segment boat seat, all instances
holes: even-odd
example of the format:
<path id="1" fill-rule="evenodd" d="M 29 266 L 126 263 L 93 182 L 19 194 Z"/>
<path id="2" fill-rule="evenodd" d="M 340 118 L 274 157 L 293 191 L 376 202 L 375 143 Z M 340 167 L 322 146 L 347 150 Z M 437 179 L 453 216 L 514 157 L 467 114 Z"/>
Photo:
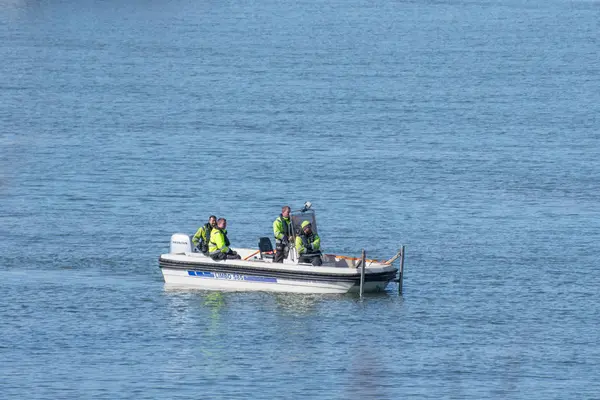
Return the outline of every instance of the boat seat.
<path id="1" fill-rule="evenodd" d="M 259 240 L 258 245 L 261 259 L 266 258 L 271 258 L 271 260 L 274 256 L 274 253 L 272 243 L 269 237 L 260 237 Z"/>

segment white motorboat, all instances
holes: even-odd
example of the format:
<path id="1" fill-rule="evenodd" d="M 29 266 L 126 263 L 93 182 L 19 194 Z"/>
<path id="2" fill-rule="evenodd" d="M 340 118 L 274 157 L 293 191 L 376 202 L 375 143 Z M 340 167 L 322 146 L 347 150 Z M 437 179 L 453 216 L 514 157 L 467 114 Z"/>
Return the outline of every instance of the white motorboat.
<path id="1" fill-rule="evenodd" d="M 281 263 L 273 263 L 273 249 L 269 238 L 259 238 L 259 249 L 233 248 L 242 258 L 216 261 L 202 253 L 193 251 L 190 236 L 182 233 L 171 235 L 170 253 L 160 255 L 159 264 L 166 284 L 212 290 L 266 291 L 306 293 L 339 293 L 356 292 L 360 290 L 363 265 L 364 271 L 362 288 L 363 292 L 374 292 L 383 291 L 389 283 L 398 276 L 398 269 L 392 265 L 394 260 L 403 257 L 402 251 L 388 261 L 381 261 L 350 257 L 330 254 L 321 254 L 322 266 L 316 266 L 301 262 L 291 240 L 291 247 L 287 258 Z M 303 221 L 309 221 L 316 233 L 317 226 L 315 213 L 308 202 L 302 210 L 292 212 L 291 219 L 293 231 L 297 234 Z"/>

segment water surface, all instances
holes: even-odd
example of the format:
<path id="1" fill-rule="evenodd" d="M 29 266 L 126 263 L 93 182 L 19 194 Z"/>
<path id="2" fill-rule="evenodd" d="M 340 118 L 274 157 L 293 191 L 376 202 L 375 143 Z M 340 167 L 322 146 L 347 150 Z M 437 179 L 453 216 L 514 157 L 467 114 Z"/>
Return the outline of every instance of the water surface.
<path id="1" fill-rule="evenodd" d="M 170 1 L 96 2 L 0 0 L 0 392 L 4 398 L 340 398 L 515 398 L 532 399 L 597 398 L 599 295 L 598 245 L 600 237 L 600 133 L 599 3 L 594 1 L 300 1 Z M 399 298 L 395 287 L 361 301 L 355 296 L 302 296 L 283 294 L 182 291 L 165 288 L 156 260 L 174 231 L 192 233 L 212 214 L 226 217 L 233 245 L 255 247 L 259 236 L 270 235 L 271 224 L 283 203 L 298 207 L 310 199 L 318 212 L 320 233 L 326 252 L 388 258 L 403 244 L 407 245 L 405 293 Z"/>

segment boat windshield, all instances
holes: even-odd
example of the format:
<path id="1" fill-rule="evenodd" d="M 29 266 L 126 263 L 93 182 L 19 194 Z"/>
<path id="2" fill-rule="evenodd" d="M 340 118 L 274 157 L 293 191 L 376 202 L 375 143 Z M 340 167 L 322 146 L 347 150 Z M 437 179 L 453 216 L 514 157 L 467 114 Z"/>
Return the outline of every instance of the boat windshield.
<path id="1" fill-rule="evenodd" d="M 312 226 L 312 231 L 316 234 L 318 234 L 316 219 L 316 216 L 314 210 L 308 210 L 306 211 L 293 211 L 291 214 L 291 220 L 295 235 L 299 235 L 301 228 L 301 224 L 305 221 L 309 221 Z"/>

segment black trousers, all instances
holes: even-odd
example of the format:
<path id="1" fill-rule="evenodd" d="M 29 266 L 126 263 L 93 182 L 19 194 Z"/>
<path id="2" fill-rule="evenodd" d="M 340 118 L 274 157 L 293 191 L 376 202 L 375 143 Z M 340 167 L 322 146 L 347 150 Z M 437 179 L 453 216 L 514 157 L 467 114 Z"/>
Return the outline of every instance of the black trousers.
<path id="1" fill-rule="evenodd" d="M 322 264 L 321 253 L 309 254 L 311 253 L 307 254 L 304 254 L 299 257 L 299 262 L 304 263 L 312 263 L 312 265 L 317 266 L 321 266 Z"/>
<path id="2" fill-rule="evenodd" d="M 277 242 L 276 245 L 276 252 L 274 256 L 273 261 L 275 263 L 282 263 L 285 258 L 287 258 L 289 251 L 289 247 L 284 245 L 282 242 Z"/>
<path id="3" fill-rule="evenodd" d="M 214 261 L 229 259 L 241 259 L 241 257 L 236 253 L 231 251 L 231 250 L 227 253 L 219 252 L 218 253 L 210 254 L 210 256 Z"/>

